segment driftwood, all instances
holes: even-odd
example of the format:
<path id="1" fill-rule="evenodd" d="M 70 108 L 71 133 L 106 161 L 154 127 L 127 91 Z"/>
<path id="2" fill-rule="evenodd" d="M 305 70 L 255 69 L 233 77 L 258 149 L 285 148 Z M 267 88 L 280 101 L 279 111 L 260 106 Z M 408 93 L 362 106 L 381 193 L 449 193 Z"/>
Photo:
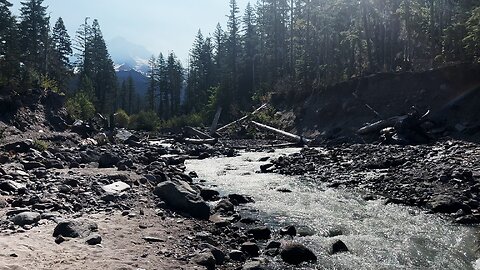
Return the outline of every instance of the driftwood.
<path id="1" fill-rule="evenodd" d="M 187 133 L 191 135 L 197 136 L 202 139 L 209 139 L 213 138 L 209 135 L 195 128 L 188 126 L 186 128 Z"/>
<path id="2" fill-rule="evenodd" d="M 254 125 L 262 129 L 270 131 L 286 137 L 287 138 L 297 143 L 306 144 L 308 144 L 312 141 L 308 139 L 301 136 L 296 135 L 282 130 L 265 125 L 254 121 L 251 121 Z"/>
<path id="3" fill-rule="evenodd" d="M 245 120 L 259 112 L 260 110 L 264 109 L 267 105 L 268 104 L 264 104 L 252 112 L 246 115 L 241 118 L 230 123 L 224 126 L 220 127 L 217 131 L 218 132 L 220 132 L 232 126 Z"/>
<path id="4" fill-rule="evenodd" d="M 217 111 L 212 122 L 212 124 L 210 130 L 209 135 L 212 136 L 216 133 L 219 119 L 222 111 L 222 107 L 219 107 L 217 110 Z"/>
<path id="5" fill-rule="evenodd" d="M 388 119 L 384 120 L 380 120 L 371 124 L 369 124 L 357 130 L 357 134 L 358 134 L 362 135 L 380 131 L 381 130 L 385 128 L 393 126 L 398 122 L 405 119 L 407 117 L 405 116 L 395 116 L 397 117 L 392 117 Z"/>
<path id="6" fill-rule="evenodd" d="M 200 145 L 201 144 L 215 144 L 218 140 L 216 138 L 202 139 L 198 139 L 187 138 L 183 139 L 184 142 L 192 144 L 196 144 Z"/>

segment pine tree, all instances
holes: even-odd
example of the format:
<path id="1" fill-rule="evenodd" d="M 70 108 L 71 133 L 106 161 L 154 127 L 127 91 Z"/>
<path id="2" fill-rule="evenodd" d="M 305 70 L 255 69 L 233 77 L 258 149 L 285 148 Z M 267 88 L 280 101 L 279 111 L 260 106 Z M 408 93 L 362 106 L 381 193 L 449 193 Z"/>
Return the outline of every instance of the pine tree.
<path id="1" fill-rule="evenodd" d="M 160 53 L 157 59 L 157 63 L 156 65 L 158 69 L 157 71 L 158 83 L 158 89 L 159 103 L 158 110 L 157 114 L 163 119 L 167 118 L 169 104 L 168 87 L 168 72 L 167 63 L 162 53 Z"/>
<path id="2" fill-rule="evenodd" d="M 158 78 L 157 79 L 158 70 L 156 58 L 152 56 L 149 61 L 149 73 L 148 71 L 149 84 L 146 95 L 147 109 L 150 111 L 155 111 L 155 93 L 157 92 Z"/>
<path id="3" fill-rule="evenodd" d="M 30 0 L 25 2 L 21 2 L 19 31 L 20 29 L 20 45 L 23 53 L 22 58 L 27 67 L 43 74 L 46 74 L 48 69 L 48 65 L 47 61 L 49 48 L 49 18 L 46 11 L 48 7 L 42 6 L 44 0 Z"/>
<path id="4" fill-rule="evenodd" d="M 19 67 L 19 57 L 17 29 L 16 27 L 15 20 L 11 13 L 10 8 L 13 5 L 8 1 L 4 0 L 0 0 L 0 94 L 6 90 L 10 93 L 20 81 L 18 77 L 20 72 Z"/>
<path id="5" fill-rule="evenodd" d="M 166 90 L 167 95 L 169 100 L 167 108 L 168 108 L 167 114 L 167 118 L 170 117 L 179 115 L 181 113 L 180 110 L 181 94 L 183 87 L 183 69 L 181 63 L 172 51 L 167 58 L 167 74 L 168 78 Z"/>
<path id="6" fill-rule="evenodd" d="M 72 54 L 71 40 L 66 29 L 62 18 L 60 17 L 57 21 L 53 29 L 52 34 L 52 51 L 50 59 L 51 65 L 49 72 L 50 76 L 59 83 L 62 88 L 66 87 L 71 74 L 71 68 L 70 59 L 69 59 Z"/>

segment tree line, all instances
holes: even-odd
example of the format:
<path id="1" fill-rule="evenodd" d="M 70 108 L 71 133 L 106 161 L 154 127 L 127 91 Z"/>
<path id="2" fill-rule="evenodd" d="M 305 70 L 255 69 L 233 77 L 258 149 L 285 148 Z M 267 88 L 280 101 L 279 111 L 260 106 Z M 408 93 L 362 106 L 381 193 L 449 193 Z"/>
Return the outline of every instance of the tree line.
<path id="1" fill-rule="evenodd" d="M 459 62 L 480 62 L 480 2 L 471 0 L 315 0 L 258 0 L 254 5 L 248 4 L 241 17 L 236 0 L 230 0 L 227 29 L 223 29 L 218 25 L 213 35 L 205 37 L 199 30 L 191 52 L 187 75 L 187 97 L 185 108 L 187 112 L 197 112 L 209 107 L 211 111 L 220 106 L 234 114 L 247 109 L 269 93 L 277 91 L 287 91 L 293 95 L 317 89 L 354 77 L 380 72 L 423 70 Z"/>
<path id="2" fill-rule="evenodd" d="M 70 107 L 80 115 L 89 115 L 93 112 L 110 113 L 121 109 L 132 115 L 146 109 L 163 120 L 184 115 L 202 116 L 207 120 L 219 107 L 223 109 L 223 119 L 232 118 L 265 99 L 273 92 L 282 91 L 297 95 L 351 78 L 379 72 L 422 70 L 459 62 L 480 62 L 480 2 L 470 0 L 258 0 L 253 4 L 248 4 L 242 15 L 235 0 L 231 0 L 226 29 L 218 24 L 213 34 L 205 35 L 199 30 L 191 49 L 188 63 L 185 69 L 174 53 L 151 58 L 149 62 L 148 89 L 145 97 L 138 96 L 131 78 L 121 82 L 117 81 L 113 64 L 97 20 L 86 18 L 73 39 L 69 37 L 62 18 L 58 18 L 52 29 L 43 0 L 22 1 L 19 16 L 13 16 L 10 10 L 12 5 L 6 0 L 0 0 L 0 89 L 1 93 L 20 92 L 32 87 L 69 89 Z M 74 51 L 76 62 L 69 63 Z M 88 112 L 80 111 L 89 108 Z"/>

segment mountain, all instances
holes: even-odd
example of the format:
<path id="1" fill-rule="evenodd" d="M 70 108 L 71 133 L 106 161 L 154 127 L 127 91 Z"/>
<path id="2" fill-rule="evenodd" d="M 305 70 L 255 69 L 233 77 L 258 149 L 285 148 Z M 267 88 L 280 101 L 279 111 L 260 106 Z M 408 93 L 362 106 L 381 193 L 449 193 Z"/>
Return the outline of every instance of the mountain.
<path id="1" fill-rule="evenodd" d="M 116 73 L 119 84 L 120 84 L 125 80 L 126 82 L 131 75 L 135 88 L 136 92 L 143 98 L 146 94 L 148 87 L 148 77 L 147 77 L 141 73 L 133 69 L 129 69 L 131 70 L 118 70 Z"/>
<path id="2" fill-rule="evenodd" d="M 107 42 L 108 49 L 113 61 L 115 64 L 116 71 L 128 71 L 132 69 L 144 74 L 148 71 L 148 60 L 153 54 L 144 47 L 140 45 L 131 42 L 122 37 L 117 37 Z"/>

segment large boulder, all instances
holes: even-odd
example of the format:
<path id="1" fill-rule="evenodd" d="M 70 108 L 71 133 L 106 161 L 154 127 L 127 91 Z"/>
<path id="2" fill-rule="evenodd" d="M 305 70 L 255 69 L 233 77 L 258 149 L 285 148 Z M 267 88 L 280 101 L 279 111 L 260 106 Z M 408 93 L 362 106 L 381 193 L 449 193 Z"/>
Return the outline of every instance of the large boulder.
<path id="1" fill-rule="evenodd" d="M 179 181 L 175 183 L 171 181 L 166 181 L 156 186 L 154 193 L 167 204 L 167 206 L 174 210 L 182 212 L 188 214 L 193 217 L 196 218 L 208 220 L 210 215 L 210 208 L 200 196 L 198 191 L 193 188 L 187 183 L 183 181 Z"/>
<path id="2" fill-rule="evenodd" d="M 116 155 L 114 153 L 108 152 L 104 152 L 100 157 L 98 163 L 99 161 L 99 168 L 110 168 L 116 165 L 120 160 L 120 158 Z"/>
<path id="3" fill-rule="evenodd" d="M 69 220 L 63 221 L 58 223 L 54 230 L 53 235 L 55 237 L 59 236 L 75 238 L 84 238 L 88 236 L 93 232 L 98 231 L 98 226 L 96 223 L 84 220 Z"/>
<path id="4" fill-rule="evenodd" d="M 35 212 L 23 212 L 14 216 L 12 220 L 13 221 L 15 225 L 17 225 L 21 226 L 34 224 L 38 222 L 40 220 L 41 216 L 39 213 Z"/>
<path id="5" fill-rule="evenodd" d="M 309 249 L 303 245 L 298 243 L 287 243 L 282 246 L 280 254 L 283 261 L 289 264 L 292 264 L 297 265 L 303 262 L 314 261 L 318 260 L 317 259 L 316 255 Z"/>
<path id="6" fill-rule="evenodd" d="M 439 196 L 434 197 L 432 201 L 431 200 L 429 204 L 433 212 L 438 213 L 456 213 L 457 211 L 462 210 L 469 213 L 471 211 L 470 207 L 460 200 L 459 199 L 452 196 L 444 195 L 437 195 Z"/>

